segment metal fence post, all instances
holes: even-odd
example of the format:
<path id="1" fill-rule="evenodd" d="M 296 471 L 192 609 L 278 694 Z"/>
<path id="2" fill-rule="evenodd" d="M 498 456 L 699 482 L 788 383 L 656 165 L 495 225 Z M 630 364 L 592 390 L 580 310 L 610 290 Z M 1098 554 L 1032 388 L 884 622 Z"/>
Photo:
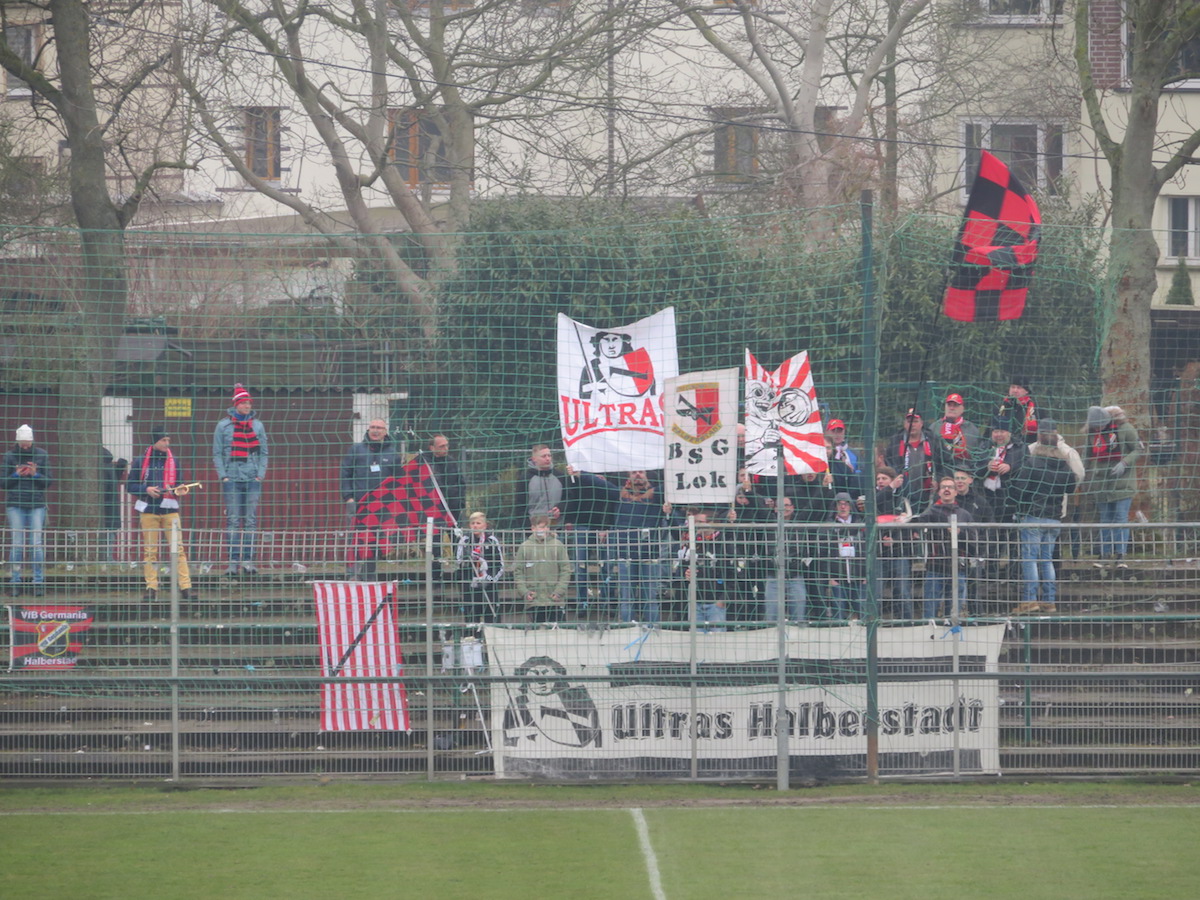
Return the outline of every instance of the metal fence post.
<path id="1" fill-rule="evenodd" d="M 167 534 L 169 560 L 170 598 L 169 642 L 171 683 L 170 690 L 171 746 L 171 781 L 180 780 L 181 772 L 179 672 L 180 666 L 180 642 L 179 625 L 180 599 L 178 558 L 182 541 L 180 517 L 175 515 Z"/>
<path id="2" fill-rule="evenodd" d="M 434 592 L 433 583 L 434 561 L 434 518 L 427 518 L 426 523 L 425 548 L 425 582 L 426 586 L 425 627 L 426 682 L 425 686 L 426 712 L 426 758 L 427 780 L 433 782 L 435 773 L 435 736 L 433 676 L 434 672 L 433 629 Z"/>

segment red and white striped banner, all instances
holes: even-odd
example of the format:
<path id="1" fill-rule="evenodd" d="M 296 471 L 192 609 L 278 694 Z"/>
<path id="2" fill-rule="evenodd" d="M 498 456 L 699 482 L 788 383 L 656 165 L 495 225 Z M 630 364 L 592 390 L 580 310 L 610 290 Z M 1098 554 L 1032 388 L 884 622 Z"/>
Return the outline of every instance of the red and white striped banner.
<path id="1" fill-rule="evenodd" d="M 797 353 L 772 372 L 760 364 L 746 348 L 745 463 L 749 472 L 756 475 L 775 475 L 779 448 L 784 449 L 785 473 L 789 475 L 824 472 L 828 468 L 821 417 L 807 351 Z"/>
<path id="2" fill-rule="evenodd" d="M 403 675 L 403 660 L 396 622 L 394 584 L 328 581 L 313 584 L 322 660 L 322 675 L 334 679 L 362 677 L 397 677 Z M 335 680 L 321 686 L 321 731 L 409 731 L 409 722 L 406 693 L 402 683 L 351 683 Z"/>

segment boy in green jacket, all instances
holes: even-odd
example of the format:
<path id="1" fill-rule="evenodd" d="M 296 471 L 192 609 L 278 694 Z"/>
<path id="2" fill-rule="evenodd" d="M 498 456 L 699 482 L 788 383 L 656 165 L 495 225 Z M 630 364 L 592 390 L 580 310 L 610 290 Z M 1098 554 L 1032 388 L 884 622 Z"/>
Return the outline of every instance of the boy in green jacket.
<path id="1" fill-rule="evenodd" d="M 513 560 L 514 581 L 519 595 L 524 601 L 531 620 L 538 623 L 563 621 L 567 593 L 571 577 L 571 564 L 566 548 L 551 532 L 548 516 L 533 516 L 531 522 L 531 534 L 518 549 Z"/>

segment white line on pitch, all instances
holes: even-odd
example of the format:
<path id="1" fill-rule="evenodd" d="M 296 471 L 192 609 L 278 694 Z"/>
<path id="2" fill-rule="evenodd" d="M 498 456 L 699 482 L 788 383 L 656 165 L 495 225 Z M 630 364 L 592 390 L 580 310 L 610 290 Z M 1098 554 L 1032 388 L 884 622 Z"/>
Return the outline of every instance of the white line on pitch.
<path id="1" fill-rule="evenodd" d="M 631 808 L 629 811 L 633 819 L 638 836 L 640 847 L 647 869 L 651 890 L 655 900 L 666 900 L 666 896 L 662 886 L 656 855 L 651 843 L 647 824 L 641 808 Z"/>

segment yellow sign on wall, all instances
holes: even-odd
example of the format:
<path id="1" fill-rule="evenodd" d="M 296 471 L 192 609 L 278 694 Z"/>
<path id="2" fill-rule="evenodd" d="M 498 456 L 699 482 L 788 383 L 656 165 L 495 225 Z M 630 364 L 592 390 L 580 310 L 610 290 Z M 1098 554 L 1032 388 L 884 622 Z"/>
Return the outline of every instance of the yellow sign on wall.
<path id="1" fill-rule="evenodd" d="M 192 402 L 191 398 L 165 398 L 164 403 L 163 416 L 169 418 L 190 418 L 192 415 Z"/>

